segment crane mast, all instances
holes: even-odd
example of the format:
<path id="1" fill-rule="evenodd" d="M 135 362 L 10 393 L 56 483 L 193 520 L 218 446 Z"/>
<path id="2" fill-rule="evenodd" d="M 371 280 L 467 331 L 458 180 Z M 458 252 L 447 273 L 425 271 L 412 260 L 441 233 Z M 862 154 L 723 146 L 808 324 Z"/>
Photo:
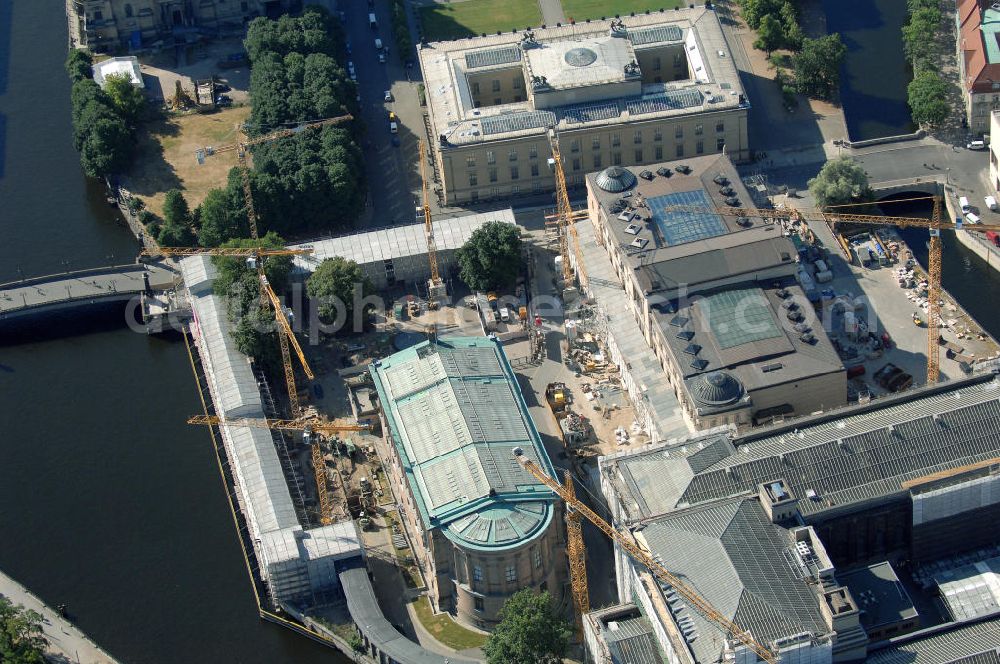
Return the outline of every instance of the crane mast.
<path id="1" fill-rule="evenodd" d="M 747 632 L 721 614 L 684 582 L 656 561 L 628 537 L 606 522 L 592 510 L 577 499 L 572 491 L 544 473 L 540 467 L 525 456 L 522 448 L 515 448 L 513 452 L 518 462 L 524 469 L 549 488 L 566 502 L 567 506 L 589 521 L 630 554 L 635 560 L 648 568 L 653 575 L 669 585 L 694 609 L 706 618 L 720 626 L 734 638 L 754 652 L 757 657 L 769 664 L 778 664 L 777 655 L 758 642 Z"/>
<path id="2" fill-rule="evenodd" d="M 586 554 L 582 536 L 582 516 L 579 511 L 575 509 L 571 503 L 567 502 L 567 512 L 566 516 L 567 530 L 567 553 L 569 561 L 571 588 L 576 611 L 575 620 L 577 632 L 582 638 L 583 632 L 582 617 L 590 611 L 589 591 L 586 568 Z M 564 485 L 566 494 L 575 500 L 575 489 L 570 471 L 566 470 L 564 476 Z"/>
<path id="3" fill-rule="evenodd" d="M 425 235 L 430 271 L 430 278 L 428 284 L 428 300 L 430 305 L 435 308 L 439 305 L 440 301 L 447 295 L 444 283 L 440 276 L 435 238 L 430 207 L 428 182 L 426 172 L 427 153 L 425 143 L 421 140 L 419 144 L 419 158 L 422 189 L 422 206 L 425 229 Z"/>

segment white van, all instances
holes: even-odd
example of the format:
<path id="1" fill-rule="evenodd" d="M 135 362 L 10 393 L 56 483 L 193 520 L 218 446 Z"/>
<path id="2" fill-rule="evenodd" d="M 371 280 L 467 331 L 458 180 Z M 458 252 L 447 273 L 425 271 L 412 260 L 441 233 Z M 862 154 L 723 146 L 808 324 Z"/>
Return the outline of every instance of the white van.
<path id="1" fill-rule="evenodd" d="M 975 214 L 970 212 L 965 215 L 966 222 L 974 225 L 980 223 L 980 218 Z"/>
<path id="2" fill-rule="evenodd" d="M 510 322 L 511 318 L 510 312 L 508 308 L 506 306 L 499 308 L 500 317 L 502 321 L 506 324 Z"/>
<path id="3" fill-rule="evenodd" d="M 995 197 L 991 196 L 987 196 L 983 199 L 986 205 L 991 211 L 998 211 L 998 203 Z"/>
<path id="4" fill-rule="evenodd" d="M 959 198 L 959 203 L 963 214 L 970 213 L 971 207 L 968 198 L 964 196 Z"/>
<path id="5" fill-rule="evenodd" d="M 383 44 L 380 38 L 378 38 L 378 37 L 374 39 L 374 44 L 377 51 L 381 51 L 383 47 Z"/>
<path id="6" fill-rule="evenodd" d="M 967 149 L 972 150 L 984 150 L 986 147 L 986 143 L 982 140 L 972 140 L 967 143 Z"/>

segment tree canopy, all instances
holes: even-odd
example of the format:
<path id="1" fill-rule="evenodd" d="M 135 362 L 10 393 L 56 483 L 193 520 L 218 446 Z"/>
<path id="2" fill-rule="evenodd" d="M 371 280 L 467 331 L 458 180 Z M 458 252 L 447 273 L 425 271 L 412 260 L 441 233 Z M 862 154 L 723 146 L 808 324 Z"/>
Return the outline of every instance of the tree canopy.
<path id="1" fill-rule="evenodd" d="M 338 322 L 338 312 L 345 317 L 340 322 L 349 328 L 353 323 L 356 297 L 365 297 L 373 292 L 373 286 L 356 262 L 339 257 L 334 257 L 323 261 L 308 279 L 306 284 L 309 297 L 318 300 L 312 304 L 319 307 L 319 319 L 328 326 Z"/>
<path id="2" fill-rule="evenodd" d="M 300 122 L 323 119 L 357 112 L 356 87 L 336 58 L 341 56 L 343 41 L 338 22 L 323 9 L 309 6 L 300 17 L 285 16 L 276 21 L 260 17 L 251 22 L 244 43 L 251 61 L 251 113 L 248 125 L 251 134 L 259 135 Z M 364 159 L 355 139 L 356 127 L 346 124 L 311 130 L 255 146 L 250 181 L 260 231 L 272 230 L 287 236 L 319 231 L 347 228 L 363 207 L 365 196 Z M 200 225 L 198 240 L 202 246 L 212 247 L 230 239 L 249 235 L 240 171 L 232 169 L 225 189 L 211 191 L 195 215 Z"/>
<path id="3" fill-rule="evenodd" d="M 460 279 L 473 290 L 488 290 L 512 284 L 516 278 L 522 266 L 521 241 L 519 230 L 516 225 L 495 221 L 491 221 L 476 229 L 462 247 L 458 250 L 456 258 L 460 269 Z"/>
<path id="4" fill-rule="evenodd" d="M 500 613 L 500 622 L 487 639 L 483 649 L 488 664 L 558 664 L 567 651 L 572 626 L 555 612 L 548 591 L 537 595 L 530 589 L 524 589 L 511 596 L 505 603 Z"/>
<path id="5" fill-rule="evenodd" d="M 46 660 L 43 654 L 48 641 L 42 635 L 42 616 L 36 612 L 19 605 L 15 606 L 7 597 L 0 595 L 0 662 L 7 664 L 43 664 Z"/>
<path id="6" fill-rule="evenodd" d="M 260 283 L 257 271 L 246 259 L 233 257 L 212 257 L 219 274 L 212 286 L 216 294 L 225 297 L 227 302 L 227 317 L 233 325 L 231 334 L 240 352 L 271 368 L 280 366 L 281 361 L 277 351 L 275 315 L 270 305 L 262 305 L 260 293 Z M 264 272 L 272 289 L 279 294 L 287 290 L 292 261 L 290 256 L 270 256 L 264 261 Z M 235 238 L 222 243 L 223 247 L 260 247 L 277 248 L 285 246 L 284 240 L 272 231 L 256 241 L 251 238 Z"/>
<path id="7" fill-rule="evenodd" d="M 92 57 L 88 52 L 75 48 L 70 50 L 64 66 L 72 82 L 76 82 L 80 80 L 91 79 L 93 75 L 92 66 Z"/>
<path id="8" fill-rule="evenodd" d="M 123 171 L 128 165 L 134 148 L 134 124 L 126 119 L 110 95 L 89 78 L 79 78 L 72 86 L 71 99 L 74 146 L 80 153 L 82 167 L 87 176 L 98 177 Z"/>
<path id="9" fill-rule="evenodd" d="M 950 112 L 950 106 L 947 100 L 948 86 L 937 71 L 927 69 L 917 73 L 915 77 L 908 85 L 908 103 L 910 107 L 913 121 L 919 124 L 938 125 L 946 120 Z"/>
<path id="10" fill-rule="evenodd" d="M 784 28 L 781 21 L 774 15 L 768 14 L 763 17 L 757 30 L 758 36 L 753 45 L 755 49 L 765 51 L 768 55 L 782 46 L 784 42 Z"/>
<path id="11" fill-rule="evenodd" d="M 108 75 L 105 79 L 105 85 L 104 89 L 123 120 L 128 125 L 133 126 L 138 122 L 145 106 L 145 99 L 141 90 L 133 85 L 131 79 L 126 73 Z"/>
<path id="12" fill-rule="evenodd" d="M 862 166 L 851 158 L 844 156 L 827 162 L 816 177 L 809 180 L 808 184 L 809 190 L 820 207 L 830 205 L 857 202 L 864 202 L 872 200 L 873 195 L 868 183 L 868 177 Z"/>
<path id="13" fill-rule="evenodd" d="M 837 32 L 817 39 L 803 39 L 801 51 L 794 56 L 793 61 L 797 87 L 800 92 L 809 96 L 821 98 L 828 98 L 834 95 L 839 85 L 839 72 L 842 61 L 846 53 L 846 48 Z"/>

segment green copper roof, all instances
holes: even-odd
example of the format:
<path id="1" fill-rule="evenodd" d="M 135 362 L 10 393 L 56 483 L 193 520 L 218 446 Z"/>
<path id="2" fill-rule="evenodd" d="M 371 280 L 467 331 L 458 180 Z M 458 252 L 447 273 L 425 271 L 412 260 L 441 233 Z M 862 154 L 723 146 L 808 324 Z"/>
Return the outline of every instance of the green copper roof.
<path id="1" fill-rule="evenodd" d="M 426 528 L 441 527 L 448 537 L 469 547 L 493 549 L 517 546 L 545 529 L 551 520 L 554 494 L 518 465 L 512 450 L 520 446 L 527 457 L 536 461 L 549 475 L 555 475 L 499 342 L 485 337 L 444 337 L 433 344 L 426 342 L 399 352 L 376 363 L 370 368 L 391 435 Z"/>

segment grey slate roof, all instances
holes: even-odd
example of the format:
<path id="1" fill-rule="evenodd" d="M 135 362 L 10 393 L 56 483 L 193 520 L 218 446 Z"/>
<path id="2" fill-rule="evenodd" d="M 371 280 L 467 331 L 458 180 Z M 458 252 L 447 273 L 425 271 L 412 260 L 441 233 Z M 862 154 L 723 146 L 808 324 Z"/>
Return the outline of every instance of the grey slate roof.
<path id="1" fill-rule="evenodd" d="M 856 503 L 905 495 L 900 482 L 1000 456 L 1000 383 L 988 375 L 917 390 L 776 427 L 721 443 L 719 435 L 709 435 L 680 444 L 655 448 L 647 452 L 608 459 L 603 465 L 617 464 L 628 493 L 623 500 L 627 508 L 637 504 L 636 516 L 643 517 L 684 506 L 755 491 L 758 483 L 784 477 L 799 500 L 799 510 L 807 521 L 830 510 L 839 510 Z M 733 451 L 707 465 L 702 462 L 734 445 Z M 817 492 L 816 500 L 805 497 L 808 489 Z"/>
<path id="2" fill-rule="evenodd" d="M 602 636 L 607 644 L 611 657 L 611 664 L 659 664 L 663 663 L 651 626 L 647 618 L 643 617 L 638 617 L 614 622 L 615 628 L 609 626 L 602 631 Z"/>
<path id="3" fill-rule="evenodd" d="M 1000 617 L 994 619 L 954 626 L 932 628 L 892 640 L 890 647 L 869 653 L 866 664 L 1000 664 Z"/>
<path id="4" fill-rule="evenodd" d="M 375 597 L 373 588 L 364 567 L 356 567 L 339 573 L 339 577 L 345 594 L 349 612 L 354 622 L 365 635 L 380 651 L 400 664 L 474 664 L 473 660 L 469 660 L 453 655 L 446 657 L 426 650 L 397 631 L 384 616 Z"/>
<path id="5" fill-rule="evenodd" d="M 725 617 L 751 632 L 759 642 L 767 643 L 774 639 L 808 632 L 817 637 L 828 635 L 829 631 L 819 610 L 817 599 L 792 563 L 792 542 L 784 528 L 771 523 L 757 500 L 740 498 L 685 510 L 659 518 L 645 525 L 641 533 L 654 557 L 689 585 Z M 693 619 L 698 637 L 688 641 L 697 662 L 718 662 L 724 646 L 726 633 L 688 607 L 682 611 Z M 671 610 L 683 605 L 677 602 Z"/>

